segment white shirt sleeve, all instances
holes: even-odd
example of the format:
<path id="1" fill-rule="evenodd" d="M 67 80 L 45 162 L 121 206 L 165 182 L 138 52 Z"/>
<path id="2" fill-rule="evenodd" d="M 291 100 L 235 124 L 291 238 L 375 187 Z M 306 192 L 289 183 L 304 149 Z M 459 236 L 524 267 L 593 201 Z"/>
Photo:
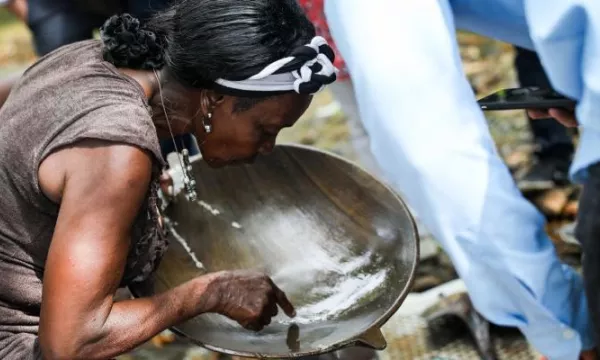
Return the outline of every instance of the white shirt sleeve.
<path id="1" fill-rule="evenodd" d="M 554 88 L 578 101 L 576 112 L 581 128 L 580 143 L 571 170 L 575 180 L 585 181 L 587 167 L 600 161 L 600 1 L 594 0 L 525 0 L 525 8 L 534 45 L 546 70 Z"/>
<path id="2" fill-rule="evenodd" d="M 581 279 L 573 270 L 561 264 L 549 239 L 544 231 L 544 218 L 518 191 L 508 170 L 497 152 L 485 120 L 463 71 L 455 34 L 453 10 L 447 0 L 380 0 L 376 4 L 362 0 L 327 0 L 326 10 L 333 37 L 347 64 L 353 81 L 362 120 L 371 140 L 371 149 L 388 180 L 402 195 L 450 256 L 459 274 L 466 284 L 475 307 L 492 323 L 518 327 L 538 350 L 550 358 L 560 360 L 576 360 L 581 349 L 592 347 L 592 331 L 588 318 L 586 300 Z M 477 27 L 484 28 L 486 23 L 501 34 L 522 45 L 532 45 L 528 36 L 523 8 L 509 6 L 519 4 L 519 0 L 469 0 L 478 5 L 469 12 L 456 13 L 457 19 L 477 19 Z M 468 7 L 465 0 L 453 0 L 451 5 Z M 488 19 L 469 15 L 488 12 Z"/>

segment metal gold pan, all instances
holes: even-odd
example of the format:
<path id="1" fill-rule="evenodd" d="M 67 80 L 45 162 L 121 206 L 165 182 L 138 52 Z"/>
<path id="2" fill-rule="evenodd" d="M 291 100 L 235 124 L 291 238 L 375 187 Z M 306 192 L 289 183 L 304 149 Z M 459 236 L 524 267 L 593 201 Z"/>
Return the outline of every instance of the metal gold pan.
<path id="1" fill-rule="evenodd" d="M 312 148 L 294 145 L 279 145 L 270 156 L 259 157 L 254 164 L 211 169 L 201 159 L 192 163 L 197 182 L 198 202 L 188 202 L 181 193 L 166 211 L 170 226 L 170 247 L 155 276 L 154 284 L 145 290 L 133 289 L 138 296 L 166 290 L 203 273 L 231 269 L 256 269 L 268 273 L 287 294 L 298 311 L 294 320 L 279 314 L 269 326 L 259 333 L 248 331 L 221 315 L 205 314 L 177 326 L 174 331 L 196 343 L 212 350 L 234 355 L 261 358 L 292 358 L 328 352 L 348 346 L 358 345 L 381 349 L 387 345 L 379 329 L 400 306 L 410 289 L 418 261 L 418 237 L 415 224 L 405 204 L 393 191 L 359 167 L 335 155 Z"/>

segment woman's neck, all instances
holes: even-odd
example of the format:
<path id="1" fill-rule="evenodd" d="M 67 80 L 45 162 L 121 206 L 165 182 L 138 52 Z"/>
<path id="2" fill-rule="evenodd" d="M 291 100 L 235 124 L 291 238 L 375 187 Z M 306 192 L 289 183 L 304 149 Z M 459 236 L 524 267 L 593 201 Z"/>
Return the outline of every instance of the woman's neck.
<path id="1" fill-rule="evenodd" d="M 120 68 L 119 70 L 120 72 L 136 81 L 142 88 L 147 99 L 151 99 L 155 94 L 158 90 L 158 83 L 153 71 L 143 70 L 126 69 Z"/>
<path id="2" fill-rule="evenodd" d="M 166 102 L 168 102 L 166 93 L 172 93 L 169 88 L 165 89 L 165 82 L 161 73 L 151 70 L 142 70 L 120 69 L 121 72 L 135 80 L 142 88 L 152 110 L 152 117 L 159 139 L 170 139 L 173 135 L 177 136 L 191 131 L 191 124 L 188 120 L 178 116 L 170 108 L 167 112 Z"/>

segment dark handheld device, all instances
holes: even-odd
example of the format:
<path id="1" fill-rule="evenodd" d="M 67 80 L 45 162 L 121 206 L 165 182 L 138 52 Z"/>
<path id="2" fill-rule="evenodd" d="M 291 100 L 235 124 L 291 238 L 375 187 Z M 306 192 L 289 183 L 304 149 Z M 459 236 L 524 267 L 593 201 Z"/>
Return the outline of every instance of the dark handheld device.
<path id="1" fill-rule="evenodd" d="M 483 110 L 504 110 L 527 109 L 544 109 L 557 108 L 570 109 L 576 106 L 576 101 L 572 99 L 568 98 L 549 88 L 528 87 L 522 88 L 513 88 L 500 90 L 479 100 L 478 103 Z"/>

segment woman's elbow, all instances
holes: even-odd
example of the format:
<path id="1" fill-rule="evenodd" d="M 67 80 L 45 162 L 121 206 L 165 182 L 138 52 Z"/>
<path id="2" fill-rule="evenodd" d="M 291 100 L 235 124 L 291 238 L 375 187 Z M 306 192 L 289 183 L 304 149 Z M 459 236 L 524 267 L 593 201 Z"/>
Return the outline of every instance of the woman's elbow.
<path id="1" fill-rule="evenodd" d="M 39 340 L 41 353 L 44 360 L 76 360 L 83 359 L 87 360 L 90 359 L 87 349 L 86 342 L 81 339 L 74 338 L 72 339 L 68 339 L 60 334 L 55 334 L 48 336 L 44 336 L 41 333 Z"/>
<path id="2" fill-rule="evenodd" d="M 41 347 L 42 358 L 45 360 L 64 360 L 81 359 L 75 351 L 70 351 L 65 348 L 59 347 L 49 346 L 51 347 L 45 346 Z"/>

